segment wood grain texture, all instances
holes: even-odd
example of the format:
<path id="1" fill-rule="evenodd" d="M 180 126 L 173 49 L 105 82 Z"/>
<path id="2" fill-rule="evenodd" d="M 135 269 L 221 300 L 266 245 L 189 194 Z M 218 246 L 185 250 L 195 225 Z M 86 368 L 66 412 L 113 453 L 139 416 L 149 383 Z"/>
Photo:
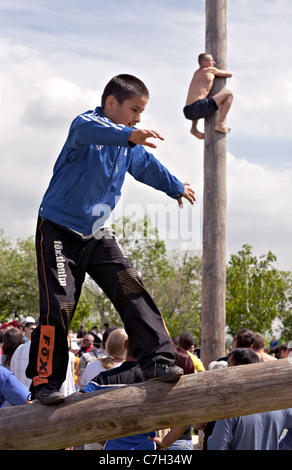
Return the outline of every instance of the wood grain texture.
<path id="1" fill-rule="evenodd" d="M 102 442 L 109 439 L 180 425 L 211 421 L 236 416 L 292 407 L 292 365 L 288 358 L 277 361 L 233 367 L 202 372 L 182 377 L 179 381 L 169 384 L 155 380 L 105 391 L 95 392 L 67 397 L 62 405 L 44 406 L 37 402 L 27 405 L 0 409 L 0 450 L 53 450 L 95 442 Z"/>
<path id="2" fill-rule="evenodd" d="M 225 346 L 226 300 L 226 206 L 227 202 L 226 191 L 226 136 L 214 130 L 218 117 L 218 111 L 205 120 L 204 157 L 204 185 L 203 208 L 203 249 L 202 282 L 201 347 L 201 358 L 205 367 L 212 361 L 224 355 Z M 212 54 L 218 68 L 226 69 L 226 28 L 227 0 L 206 0 L 206 45 L 205 52 Z M 224 88 L 226 79 L 216 77 L 210 95 L 212 96 Z"/>

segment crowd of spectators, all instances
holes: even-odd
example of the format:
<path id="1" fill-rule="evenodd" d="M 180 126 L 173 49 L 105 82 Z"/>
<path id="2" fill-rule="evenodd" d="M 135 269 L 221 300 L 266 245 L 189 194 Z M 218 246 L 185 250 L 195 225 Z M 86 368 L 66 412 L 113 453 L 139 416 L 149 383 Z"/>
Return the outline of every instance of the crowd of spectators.
<path id="1" fill-rule="evenodd" d="M 205 423 L 191 423 L 187 426 L 183 426 L 141 434 L 80 447 L 75 449 L 98 449 L 113 450 L 128 449 L 133 450 L 140 449 L 197 450 L 292 450 L 292 409 L 288 409 L 243 416 Z M 77 393 L 85 393 L 119 384 L 126 385 L 143 381 L 143 377 L 130 339 L 122 327 L 111 327 L 106 322 L 100 330 L 96 325 L 89 329 L 81 325 L 77 332 L 70 330 L 68 336 L 68 367 L 66 379 L 62 386 L 62 392 L 67 396 Z M 222 369 L 250 363 L 272 362 L 292 356 L 292 341 L 280 345 L 274 336 L 268 345 L 263 335 L 255 333 L 247 328 L 242 328 L 234 337 L 230 348 L 223 357 L 217 358 L 205 367 L 200 358 L 200 349 L 195 347 L 194 336 L 188 331 L 183 331 L 173 342 L 177 365 L 183 368 L 185 374 L 205 373 L 213 369 Z M 29 390 L 31 381 L 26 376 L 25 372 L 28 362 L 31 334 L 37 323 L 33 317 L 28 317 L 21 322 L 11 321 L 2 323 L 0 327 L 0 407 L 31 403 Z"/>

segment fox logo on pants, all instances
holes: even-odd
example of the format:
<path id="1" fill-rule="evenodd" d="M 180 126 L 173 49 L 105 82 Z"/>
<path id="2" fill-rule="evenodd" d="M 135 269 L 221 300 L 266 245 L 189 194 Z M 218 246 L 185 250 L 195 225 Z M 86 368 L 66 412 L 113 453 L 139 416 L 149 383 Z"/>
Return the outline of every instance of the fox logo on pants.
<path id="1" fill-rule="evenodd" d="M 52 373 L 52 363 L 54 346 L 55 338 L 55 326 L 43 325 L 40 328 L 40 340 L 38 353 L 37 364 L 38 376 L 33 378 L 33 384 L 36 386 L 41 384 L 48 383 L 48 378 Z"/>

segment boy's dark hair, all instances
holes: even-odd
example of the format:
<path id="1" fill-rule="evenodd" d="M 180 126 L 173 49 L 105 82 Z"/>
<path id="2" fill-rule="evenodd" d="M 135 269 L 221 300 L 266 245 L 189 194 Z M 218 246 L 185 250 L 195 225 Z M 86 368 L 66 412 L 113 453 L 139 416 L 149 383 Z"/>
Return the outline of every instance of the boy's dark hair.
<path id="1" fill-rule="evenodd" d="M 237 333 L 236 338 L 236 345 L 239 349 L 239 347 L 243 347 L 250 348 L 253 344 L 255 340 L 255 336 L 253 332 L 249 329 L 245 328 L 243 328 Z"/>
<path id="2" fill-rule="evenodd" d="M 249 364 L 255 363 L 259 363 L 260 359 L 257 353 L 253 350 L 252 349 L 243 347 L 244 348 L 237 348 L 231 351 L 228 355 L 228 363 L 231 362 L 233 366 Z"/>
<path id="3" fill-rule="evenodd" d="M 8 367 L 6 366 L 10 366 L 10 362 L 13 354 L 17 347 L 25 342 L 22 332 L 17 328 L 14 327 L 9 329 L 4 333 L 3 340 L 3 347 L 2 345 L 3 354 L 7 357 L 5 357 L 2 365 Z"/>
<path id="4" fill-rule="evenodd" d="M 209 53 L 208 53 L 201 53 L 198 57 L 198 62 L 200 66 L 210 55 Z"/>
<path id="5" fill-rule="evenodd" d="M 286 352 L 288 348 L 288 347 L 287 343 L 283 343 L 279 348 L 279 352 L 283 351 Z"/>
<path id="6" fill-rule="evenodd" d="M 263 336 L 260 334 L 255 334 L 254 337 L 253 349 L 256 350 L 256 351 L 261 349 L 264 348 L 265 344 L 265 340 Z"/>
<path id="7" fill-rule="evenodd" d="M 186 331 L 179 336 L 178 341 L 178 346 L 179 346 L 184 349 L 187 350 L 192 346 L 194 345 L 194 338 L 192 334 L 190 332 Z"/>
<path id="8" fill-rule="evenodd" d="M 149 99 L 149 92 L 146 86 L 141 80 L 134 76 L 127 74 L 119 74 L 111 79 L 105 87 L 102 95 L 101 102 L 101 107 L 104 109 L 106 100 L 108 96 L 113 95 L 121 105 L 126 99 L 130 99 L 134 96 L 145 96 Z"/>

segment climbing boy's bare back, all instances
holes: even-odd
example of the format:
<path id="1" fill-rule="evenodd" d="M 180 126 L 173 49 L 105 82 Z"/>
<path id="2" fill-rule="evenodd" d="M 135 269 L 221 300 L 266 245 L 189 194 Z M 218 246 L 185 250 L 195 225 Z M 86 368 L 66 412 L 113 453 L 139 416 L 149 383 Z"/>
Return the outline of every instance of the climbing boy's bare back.
<path id="1" fill-rule="evenodd" d="M 200 54 L 198 59 L 200 67 L 195 72 L 189 87 L 186 103 L 186 105 L 183 110 L 186 118 L 193 121 L 191 133 L 200 139 L 204 139 L 204 134 L 197 129 L 197 124 L 199 119 L 208 117 L 216 111 L 221 105 L 221 110 L 215 129 L 218 132 L 225 134 L 230 133 L 230 128 L 226 126 L 225 119 L 233 100 L 233 95 L 231 91 L 224 89 L 219 92 L 212 97 L 209 96 L 215 77 L 229 78 L 233 75 L 227 70 L 222 70 L 215 67 L 215 63 L 211 54 Z"/>

